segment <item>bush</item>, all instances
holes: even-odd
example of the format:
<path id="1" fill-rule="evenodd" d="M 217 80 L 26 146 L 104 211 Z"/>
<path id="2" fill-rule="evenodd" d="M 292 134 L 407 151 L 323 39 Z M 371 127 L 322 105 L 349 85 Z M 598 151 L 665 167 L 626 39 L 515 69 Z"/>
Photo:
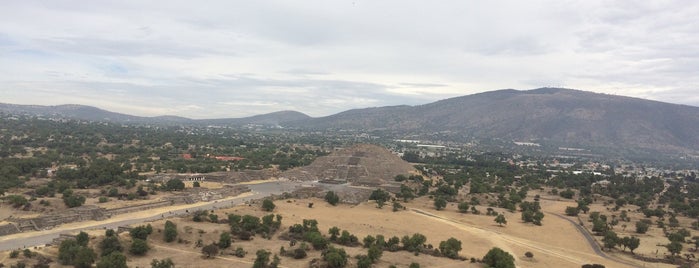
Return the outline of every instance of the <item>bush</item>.
<path id="1" fill-rule="evenodd" d="M 174 263 L 171 258 L 167 258 L 162 260 L 153 259 L 151 263 L 151 268 L 173 268 L 175 267 Z"/>
<path id="2" fill-rule="evenodd" d="M 646 223 L 641 221 L 637 221 L 639 222 L 636 222 L 636 233 L 643 234 L 645 234 L 648 230 L 650 226 Z"/>
<path id="3" fill-rule="evenodd" d="M 129 250 L 132 254 L 140 256 L 145 255 L 148 251 L 150 249 L 146 241 L 141 239 L 135 238 L 132 242 L 130 250 Z"/>
<path id="4" fill-rule="evenodd" d="M 168 220 L 165 224 L 164 231 L 164 238 L 165 242 L 174 242 L 178 235 L 177 226 L 172 222 Z"/>
<path id="5" fill-rule="evenodd" d="M 340 198 L 337 194 L 332 191 L 328 191 L 325 196 L 325 200 L 330 204 L 334 206 L 338 204 L 340 200 Z"/>
<path id="6" fill-rule="evenodd" d="M 99 268 L 129 268 L 126 264 L 126 258 L 122 253 L 118 252 L 113 252 L 107 256 L 103 256 L 97 264 L 96 267 Z"/>
<path id="7" fill-rule="evenodd" d="M 264 199 L 262 203 L 262 209 L 269 212 L 273 211 L 276 206 L 271 199 Z"/>
<path id="8" fill-rule="evenodd" d="M 505 251 L 499 248 L 494 247 L 483 257 L 483 261 L 488 267 L 501 268 L 515 268 L 514 259 L 512 255 Z"/>

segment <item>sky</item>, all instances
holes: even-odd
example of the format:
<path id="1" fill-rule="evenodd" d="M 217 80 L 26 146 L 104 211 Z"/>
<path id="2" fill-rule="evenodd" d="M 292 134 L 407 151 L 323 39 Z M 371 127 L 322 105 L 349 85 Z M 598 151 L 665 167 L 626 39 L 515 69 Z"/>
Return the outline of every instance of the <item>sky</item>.
<path id="1" fill-rule="evenodd" d="M 699 106 L 699 1 L 449 1 L 369 0 L 243 1 L 60 1 L 0 1 L 0 102 L 38 105 L 83 104 L 123 113 L 143 116 L 174 115 L 196 118 L 242 117 L 284 110 L 296 110 L 312 116 L 324 116 L 350 109 L 404 104 L 417 105 L 452 97 L 508 88 L 525 90 L 543 87 L 561 87 Z"/>

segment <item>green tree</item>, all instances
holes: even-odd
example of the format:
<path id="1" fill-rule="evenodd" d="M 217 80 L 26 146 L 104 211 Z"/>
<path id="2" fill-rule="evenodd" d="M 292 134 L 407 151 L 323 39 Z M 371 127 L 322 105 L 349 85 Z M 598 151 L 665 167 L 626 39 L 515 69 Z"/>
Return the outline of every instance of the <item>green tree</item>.
<path id="1" fill-rule="evenodd" d="M 177 226 L 172 222 L 168 220 L 165 224 L 164 229 L 164 238 L 165 242 L 174 242 L 178 235 Z"/>
<path id="2" fill-rule="evenodd" d="M 330 204 L 334 206 L 338 204 L 340 200 L 339 196 L 335 193 L 332 191 L 328 191 L 325 196 L 325 200 Z"/>
<path id="3" fill-rule="evenodd" d="M 202 248 L 202 252 L 207 258 L 211 258 L 213 256 L 217 255 L 219 251 L 219 247 L 217 245 L 213 244 L 208 244 L 210 245 L 205 246 Z"/>
<path id="4" fill-rule="evenodd" d="M 483 257 L 483 261 L 488 267 L 497 268 L 515 268 L 514 257 L 509 253 L 499 248 L 495 247 L 488 251 L 488 253 Z"/>
<path id="5" fill-rule="evenodd" d="M 224 232 L 222 233 L 221 233 L 218 246 L 222 249 L 223 249 L 227 248 L 231 246 L 231 236 L 229 232 Z"/>
<path id="6" fill-rule="evenodd" d="M 334 226 L 330 228 L 328 232 L 330 235 L 330 241 L 336 241 L 339 235 L 341 230 L 338 227 Z"/>
<path id="7" fill-rule="evenodd" d="M 409 268 L 420 268 L 420 264 L 418 263 L 413 262 L 413 264 L 412 262 L 409 266 Z"/>
<path id="8" fill-rule="evenodd" d="M 166 182 L 165 189 L 169 191 L 180 191 L 184 189 L 185 188 L 185 184 L 179 179 L 175 178 L 176 179 L 171 179 Z"/>
<path id="9" fill-rule="evenodd" d="M 101 255 L 104 256 L 111 254 L 113 252 L 122 252 L 123 248 L 117 236 L 115 235 L 111 235 L 113 236 L 107 236 L 100 242 L 99 247 L 101 251 Z"/>
<path id="10" fill-rule="evenodd" d="M 383 251 L 381 248 L 375 245 L 369 247 L 367 255 L 368 257 L 371 261 L 371 263 L 375 263 L 376 262 L 381 258 Z"/>
<path id="11" fill-rule="evenodd" d="M 436 197 L 435 197 L 434 201 L 434 205 L 437 210 L 441 210 L 446 207 L 447 203 L 446 199 L 440 196 Z"/>
<path id="12" fill-rule="evenodd" d="M 108 255 L 102 257 L 95 267 L 100 268 L 128 268 L 127 264 L 126 263 L 126 258 L 122 253 L 118 252 L 113 252 Z"/>
<path id="13" fill-rule="evenodd" d="M 154 259 L 153 259 L 151 263 L 151 268 L 174 268 L 175 266 L 174 262 L 169 258 L 168 258 L 160 260 Z"/>
<path id="14" fill-rule="evenodd" d="M 458 204 L 458 208 L 459 212 L 463 213 L 467 213 L 470 207 L 468 202 L 461 202 Z"/>
<path id="15" fill-rule="evenodd" d="M 142 256 L 146 254 L 150 248 L 149 247 L 146 241 L 146 240 L 135 238 L 132 241 L 132 243 L 129 252 L 135 255 Z"/>
<path id="16" fill-rule="evenodd" d="M 577 207 L 573 207 L 568 206 L 565 210 L 565 214 L 568 216 L 577 216 L 579 213 L 579 208 Z"/>
<path id="17" fill-rule="evenodd" d="M 626 246 L 630 249 L 631 253 L 634 254 L 634 250 L 640 246 L 640 239 L 636 237 L 630 237 L 627 242 Z"/>
<path id="18" fill-rule="evenodd" d="M 253 268 L 264 268 L 268 267 L 270 259 L 271 252 L 261 249 L 256 252 L 256 258 L 253 264 Z"/>
<path id="19" fill-rule="evenodd" d="M 461 246 L 462 242 L 452 237 L 445 241 L 441 241 L 439 245 L 439 248 L 441 253 L 449 258 L 453 259 L 457 259 L 459 257 L 458 252 L 462 249 Z"/>
<path id="20" fill-rule="evenodd" d="M 132 228 L 129 232 L 130 236 L 133 238 L 137 239 L 146 240 L 148 237 L 152 232 L 152 228 L 150 229 L 146 226 L 142 225 Z"/>
<path id="21" fill-rule="evenodd" d="M 605 248 L 610 249 L 614 248 L 618 243 L 619 245 L 619 239 L 616 233 L 610 230 L 608 230 L 605 234 L 603 239 L 602 239 Z"/>
<path id="22" fill-rule="evenodd" d="M 262 209 L 269 212 L 273 211 L 276 206 L 271 199 L 264 199 L 262 203 Z"/>
<path id="23" fill-rule="evenodd" d="M 327 267 L 332 268 L 339 268 L 343 267 L 347 264 L 348 260 L 348 257 L 344 249 L 338 249 L 331 246 L 326 250 L 323 253 L 323 258 L 327 263 Z"/>
<path id="24" fill-rule="evenodd" d="M 89 239 L 89 237 L 87 233 L 81 231 L 76 237 L 76 241 L 78 244 L 79 245 L 84 247 L 88 245 Z"/>
<path id="25" fill-rule="evenodd" d="M 79 268 L 89 268 L 93 266 L 91 265 L 95 262 L 96 256 L 95 252 L 90 248 L 86 247 L 79 247 L 74 260 L 72 264 L 73 264 L 74 267 Z"/>
<path id="26" fill-rule="evenodd" d="M 27 204 L 28 204 L 28 200 L 23 196 L 19 195 L 10 195 L 6 197 L 5 196 L 5 200 L 11 205 L 15 208 L 18 208 Z"/>
<path id="27" fill-rule="evenodd" d="M 61 242 L 59 248 L 58 259 L 61 264 L 65 265 L 69 265 L 73 264 L 77 254 L 81 247 L 76 240 L 72 239 L 68 239 Z M 17 255 L 20 253 L 17 251 Z"/>
<path id="28" fill-rule="evenodd" d="M 637 221 L 636 224 L 636 233 L 643 234 L 644 234 L 648 231 L 649 227 L 649 224 L 646 223 L 641 221 Z"/>
<path id="29" fill-rule="evenodd" d="M 501 227 L 503 224 L 507 224 L 507 221 L 503 214 L 499 214 L 499 215 L 495 217 L 494 221 L 500 225 Z"/>
<path id="30" fill-rule="evenodd" d="M 666 245 L 667 250 L 672 254 L 672 256 L 678 255 L 681 251 L 683 247 L 681 243 L 676 241 L 673 241 Z"/>

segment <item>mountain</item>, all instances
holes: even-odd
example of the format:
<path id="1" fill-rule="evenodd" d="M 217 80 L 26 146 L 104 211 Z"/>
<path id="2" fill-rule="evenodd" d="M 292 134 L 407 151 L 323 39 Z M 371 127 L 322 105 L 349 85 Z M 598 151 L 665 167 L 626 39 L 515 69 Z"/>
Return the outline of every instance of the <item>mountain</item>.
<path id="1" fill-rule="evenodd" d="M 222 125 L 240 125 L 249 124 L 272 125 L 279 125 L 284 124 L 290 122 L 306 120 L 311 119 L 311 117 L 305 114 L 295 111 L 279 111 L 266 114 L 251 116 L 252 117 L 238 118 L 216 119 L 209 119 L 197 120 L 203 123 L 209 124 Z"/>
<path id="2" fill-rule="evenodd" d="M 0 104 L 0 112 L 7 113 L 65 117 L 85 120 L 151 124 L 234 125 L 255 124 L 291 127 L 298 129 L 323 130 L 333 129 L 382 132 L 380 134 L 395 138 L 409 138 L 418 137 L 429 140 L 447 140 L 464 142 L 477 141 L 489 141 L 514 146 L 512 141 L 535 142 L 547 148 L 569 147 L 582 148 L 593 153 L 612 155 L 652 155 L 656 152 L 677 155 L 688 154 L 699 155 L 699 107 L 673 104 L 628 97 L 557 88 L 541 88 L 532 90 L 500 90 L 452 98 L 417 106 L 395 106 L 355 109 L 324 117 L 314 118 L 295 111 L 283 111 L 243 118 L 211 119 L 195 120 L 176 116 L 141 117 L 111 112 L 88 106 L 76 105 L 47 106 Z"/>
<path id="3" fill-rule="evenodd" d="M 264 125 L 277 125 L 288 122 L 304 120 L 310 118 L 309 116 L 299 112 L 291 111 L 282 111 L 242 118 L 212 119 L 204 119 L 198 120 L 175 116 L 167 116 L 145 117 L 117 113 L 90 106 L 72 104 L 52 106 L 30 105 L 21 105 L 0 103 L 0 112 L 10 114 L 77 119 L 82 120 L 104 122 L 113 122 L 118 123 L 179 125 L 184 124 L 208 124 L 231 125 L 257 124 Z"/>
<path id="4" fill-rule="evenodd" d="M 514 141 L 533 141 L 562 146 L 609 148 L 645 149 L 664 152 L 699 152 L 699 107 L 672 104 L 635 98 L 556 88 L 542 88 L 523 91 L 508 89 L 457 97 L 417 106 L 398 106 L 360 109 L 352 110 L 325 117 L 295 122 L 295 126 L 319 129 L 354 129 L 384 131 L 418 135 L 438 132 L 456 139 L 494 139 Z"/>

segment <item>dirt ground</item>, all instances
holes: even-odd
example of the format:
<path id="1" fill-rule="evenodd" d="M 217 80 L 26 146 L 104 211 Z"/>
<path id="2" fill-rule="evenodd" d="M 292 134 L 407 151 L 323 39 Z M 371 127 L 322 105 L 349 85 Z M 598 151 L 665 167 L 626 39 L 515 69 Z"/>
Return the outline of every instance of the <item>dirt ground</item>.
<path id="1" fill-rule="evenodd" d="M 420 232 L 428 238 L 427 243 L 437 247 L 440 241 L 453 237 L 462 241 L 462 257 L 481 259 L 491 247 L 500 247 L 515 256 L 517 267 L 578 267 L 586 263 L 599 263 L 609 267 L 630 267 L 597 256 L 585 241 L 580 233 L 568 221 L 552 216 L 544 218 L 543 227 L 522 223 L 519 219 L 519 213 L 511 213 L 497 209 L 509 219 L 507 225 L 501 227 L 494 222 L 492 216 L 457 213 L 455 204 L 450 204 L 444 211 L 435 211 L 429 198 L 421 198 L 407 203 L 408 210 L 394 212 L 387 206 L 379 210 L 374 202 L 367 202 L 356 205 L 341 205 L 334 207 L 319 199 L 305 199 L 277 200 L 274 213 L 283 215 L 282 231 L 304 219 L 318 219 L 320 230 L 326 233 L 330 227 L 336 226 L 357 236 L 361 240 L 367 235 L 401 236 Z M 217 241 L 220 233 L 229 230 L 226 224 L 197 223 L 188 218 L 173 219 L 179 228 L 182 243 L 164 243 L 162 239 L 163 220 L 152 223 L 156 231 L 149 239 L 152 249 L 145 257 L 129 256 L 129 267 L 148 267 L 153 258 L 172 258 L 179 267 L 199 267 L 203 266 L 228 267 L 248 267 L 254 260 L 256 251 L 263 248 L 277 254 L 281 246 L 288 247 L 288 242 L 274 238 L 268 240 L 258 237 L 251 241 L 235 241 L 231 248 L 242 247 L 249 253 L 242 259 L 225 252 L 218 259 L 203 259 L 199 248 L 193 246 L 199 238 L 206 244 Z M 422 267 L 483 267 L 479 264 L 472 264 L 468 261 L 458 261 L 421 254 L 417 256 L 407 252 L 390 253 L 386 251 L 375 267 L 387 267 L 391 265 L 406 267 L 412 262 L 420 263 Z M 229 213 L 262 216 L 268 214 L 255 206 L 238 206 L 233 208 L 213 212 L 223 219 Z M 299 260 L 283 257 L 282 262 L 283 267 L 308 267 L 308 262 L 314 258 L 320 258 L 319 251 L 310 251 L 307 259 Z M 559 202 L 542 201 L 543 210 L 559 211 L 567 204 Z M 346 249 L 349 255 L 366 254 L 366 250 L 360 247 Z M 122 234 L 122 242 L 128 245 L 129 238 L 127 234 Z M 529 250 L 535 256 L 530 259 L 523 255 Z M 351 258 L 348 267 L 354 267 L 357 259 Z M 56 253 L 54 249 L 47 249 L 46 253 Z M 314 203 L 313 208 L 308 208 L 308 202 Z M 487 207 L 477 207 L 485 213 Z"/>
<path id="2" fill-rule="evenodd" d="M 583 264 L 598 263 L 610 267 L 643 267 L 644 263 L 629 258 L 624 259 L 637 264 L 632 266 L 598 256 L 573 224 L 552 214 L 562 214 L 566 206 L 575 206 L 574 200 L 566 200 L 540 193 L 542 210 L 546 213 L 542 226 L 522 223 L 519 212 L 512 213 L 495 207 L 495 211 L 505 215 L 508 224 L 500 226 L 494 222 L 494 217 L 484 215 L 487 207 L 478 205 L 481 215 L 458 213 L 455 203 L 450 203 L 443 211 L 435 211 L 431 199 L 424 197 L 403 204 L 407 209 L 392 213 L 390 204 L 379 210 L 373 201 L 352 205 L 342 204 L 334 207 L 320 199 L 292 199 L 275 201 L 277 208 L 271 213 L 283 215 L 281 231 L 305 219 L 316 219 L 319 223 L 319 229 L 326 235 L 329 228 L 336 226 L 357 236 L 360 241 L 367 235 L 383 235 L 387 238 L 421 233 L 427 237 L 427 243 L 437 248 L 440 242 L 452 237 L 462 241 L 461 257 L 481 259 L 491 247 L 499 247 L 515 256 L 517 267 L 579 267 Z M 172 258 L 178 267 L 251 267 L 257 249 L 265 249 L 277 254 L 282 246 L 289 248 L 288 242 L 274 237 L 269 241 L 258 236 L 252 241 L 235 241 L 230 248 L 214 259 L 202 258 L 201 248 L 195 247 L 196 240 L 201 239 L 205 245 L 218 241 L 220 233 L 229 230 L 228 225 L 205 222 L 193 222 L 190 217 L 170 219 L 177 224 L 181 242 L 165 243 L 161 234 L 165 220 L 152 222 L 155 232 L 149 239 L 151 249 L 146 256 L 138 257 L 127 254 L 129 267 L 149 267 L 152 259 Z M 421 263 L 421 267 L 482 267 L 482 265 L 423 254 L 416 256 L 405 251 L 395 252 L 385 251 L 381 259 L 374 267 L 384 268 L 389 266 L 406 267 L 413 262 Z M 661 255 L 667 250 L 657 245 L 667 243 L 661 229 L 653 226 L 646 235 L 636 235 L 642 238 L 640 247 L 635 251 L 639 254 L 654 254 L 657 249 Z M 230 214 L 263 216 L 269 214 L 256 206 L 241 205 L 232 208 L 213 211 L 223 220 Z M 308 267 L 309 261 L 320 256 L 320 252 L 311 250 L 307 258 L 298 260 L 282 256 L 282 267 Z M 629 213 L 632 218 L 625 230 L 619 225 L 614 230 L 621 236 L 634 235 L 635 222 L 643 216 Z M 150 215 L 172 209 L 167 207 L 135 213 L 120 215 L 110 220 L 137 215 Z M 92 238 L 91 245 L 96 248 L 103 235 L 103 230 L 89 232 Z M 359 247 L 344 247 L 349 255 L 366 254 L 366 249 Z M 56 247 L 38 248 L 39 253 L 55 257 L 58 251 Z M 248 253 L 243 259 L 230 254 L 237 247 L 243 247 Z M 8 258 L 8 251 L 0 254 L 0 263 L 12 263 L 17 262 Z M 605 214 L 612 215 L 603 205 L 593 205 L 591 211 L 601 211 Z M 131 238 L 124 232 L 120 237 L 123 244 L 127 249 Z M 671 265 L 646 263 L 645 266 L 662 267 L 676 267 Z M 351 258 L 347 267 L 354 267 L 357 259 Z M 91 224 L 86 222 L 66 225 L 70 227 Z M 528 251 L 534 254 L 534 258 L 528 258 L 523 255 Z M 309 203 L 314 203 L 312 208 L 307 207 Z M 624 256 L 615 253 L 615 257 Z"/>

